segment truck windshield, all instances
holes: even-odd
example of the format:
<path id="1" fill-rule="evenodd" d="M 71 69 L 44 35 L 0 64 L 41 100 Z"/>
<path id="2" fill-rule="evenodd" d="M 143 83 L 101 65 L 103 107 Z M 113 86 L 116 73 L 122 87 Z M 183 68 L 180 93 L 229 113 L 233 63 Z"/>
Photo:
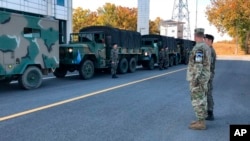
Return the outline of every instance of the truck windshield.
<path id="1" fill-rule="evenodd" d="M 76 43 L 85 42 L 89 42 L 93 41 L 93 34 L 87 33 L 71 33 L 70 36 L 70 43 Z"/>

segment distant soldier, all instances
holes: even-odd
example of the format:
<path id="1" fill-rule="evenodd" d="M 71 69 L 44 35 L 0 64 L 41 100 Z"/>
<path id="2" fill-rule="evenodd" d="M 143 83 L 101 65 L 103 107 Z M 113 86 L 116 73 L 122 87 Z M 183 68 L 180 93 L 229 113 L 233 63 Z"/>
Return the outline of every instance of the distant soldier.
<path id="1" fill-rule="evenodd" d="M 165 53 L 164 47 L 163 49 L 162 47 L 159 53 L 159 70 L 165 69 L 162 67 L 164 67 Z"/>
<path id="2" fill-rule="evenodd" d="M 164 57 L 165 55 L 164 62 L 164 68 L 167 69 L 169 65 L 169 54 L 168 47 L 166 47 L 165 50 L 164 54 L 165 53 Z"/>
<path id="3" fill-rule="evenodd" d="M 193 121 L 189 126 L 190 129 L 198 130 L 202 130 L 206 129 L 205 118 L 206 120 L 207 114 L 207 98 L 205 94 L 206 90 L 207 92 L 207 87 L 210 76 L 211 55 L 210 48 L 205 44 L 204 39 L 204 29 L 202 28 L 199 28 L 195 29 L 195 38 L 196 44 L 192 50 L 189 57 L 189 62 L 187 72 L 187 80 L 190 84 L 191 98 L 192 105 L 196 115 L 197 119 L 197 121 Z"/>
<path id="4" fill-rule="evenodd" d="M 212 45 L 213 44 L 214 36 L 207 34 L 205 34 L 205 40 L 206 44 L 210 47 L 211 51 L 211 66 L 210 68 L 211 74 L 210 78 L 208 82 L 208 90 L 206 94 L 207 95 L 207 99 L 208 109 L 207 107 L 208 113 L 207 111 L 208 116 L 207 116 L 206 120 L 214 120 L 213 112 L 214 104 L 212 93 L 213 87 L 212 82 L 213 84 L 213 80 L 215 73 L 215 67 L 216 57 L 216 53 Z"/>
<path id="5" fill-rule="evenodd" d="M 111 70 L 112 78 L 118 78 L 118 75 L 117 77 L 116 72 L 119 60 L 117 59 L 119 59 L 118 56 L 118 51 L 117 46 L 118 46 L 115 42 L 113 45 L 113 49 L 111 51 Z"/>

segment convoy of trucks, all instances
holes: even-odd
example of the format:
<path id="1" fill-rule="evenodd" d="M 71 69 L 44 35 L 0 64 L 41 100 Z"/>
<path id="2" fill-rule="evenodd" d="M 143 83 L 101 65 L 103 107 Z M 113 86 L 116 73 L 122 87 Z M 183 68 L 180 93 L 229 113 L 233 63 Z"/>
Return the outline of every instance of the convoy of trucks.
<path id="1" fill-rule="evenodd" d="M 135 73 L 137 65 L 141 65 L 146 68 L 150 69 L 154 69 L 155 65 L 159 63 L 159 52 L 161 48 L 168 48 L 168 53 L 169 61 L 168 66 L 172 66 L 181 63 L 187 64 L 188 60 L 189 52 L 194 45 L 193 41 L 158 35 L 142 35 L 138 32 L 125 30 L 106 26 L 91 26 L 82 28 L 78 33 L 71 33 L 69 43 L 59 45 L 59 38 L 58 21 L 51 18 L 47 18 L 37 17 L 25 14 L 19 14 L 0 10 L 0 84 L 7 84 L 13 80 L 17 80 L 21 87 L 25 89 L 34 89 L 39 87 L 42 83 L 42 75 L 46 75 L 52 72 L 56 77 L 60 78 L 64 77 L 68 72 L 79 71 L 79 76 L 83 79 L 89 79 L 93 77 L 96 70 L 110 70 L 111 66 L 110 57 L 110 52 L 112 47 L 112 43 L 117 43 L 119 46 L 119 55 L 118 72 L 123 74 L 128 72 Z"/>

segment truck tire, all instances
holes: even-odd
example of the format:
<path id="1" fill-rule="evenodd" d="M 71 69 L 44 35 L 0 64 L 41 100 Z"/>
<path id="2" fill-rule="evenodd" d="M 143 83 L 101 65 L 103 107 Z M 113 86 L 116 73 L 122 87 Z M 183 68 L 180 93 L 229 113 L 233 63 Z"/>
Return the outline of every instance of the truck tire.
<path id="1" fill-rule="evenodd" d="M 153 70 L 154 69 L 154 65 L 155 63 L 153 58 L 151 58 L 148 63 L 148 68 L 149 70 Z"/>
<path id="2" fill-rule="evenodd" d="M 80 64 L 79 73 L 80 77 L 83 79 L 88 79 L 92 78 L 94 74 L 94 69 L 95 71 L 94 66 L 94 65 L 92 61 L 90 60 L 86 60 Z"/>
<path id="3" fill-rule="evenodd" d="M 62 68 L 56 68 L 54 72 L 53 71 L 54 76 L 56 76 L 58 78 L 64 78 L 67 73 L 67 70 Z"/>
<path id="4" fill-rule="evenodd" d="M 23 74 L 19 77 L 18 81 L 20 86 L 25 89 L 27 90 L 32 89 L 38 88 L 42 83 L 42 74 L 41 70 L 37 67 L 33 66 L 31 66 L 27 68 Z"/>
<path id="5" fill-rule="evenodd" d="M 122 74 L 127 73 L 128 69 L 128 62 L 126 58 L 122 58 L 119 63 L 118 66 L 118 72 Z"/>
<path id="6" fill-rule="evenodd" d="M 128 70 L 131 74 L 132 73 L 136 71 L 136 65 L 137 67 L 136 63 L 136 59 L 133 57 L 132 57 L 129 62 L 129 66 Z"/>

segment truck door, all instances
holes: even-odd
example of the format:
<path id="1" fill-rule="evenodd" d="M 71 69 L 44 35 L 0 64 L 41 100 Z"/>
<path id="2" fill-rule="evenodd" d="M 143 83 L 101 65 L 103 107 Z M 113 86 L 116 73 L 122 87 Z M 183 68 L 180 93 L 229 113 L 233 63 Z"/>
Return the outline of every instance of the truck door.
<path id="1" fill-rule="evenodd" d="M 94 35 L 94 39 L 96 44 L 95 48 L 97 53 L 98 64 L 99 68 L 102 68 L 106 66 L 106 47 L 105 38 L 103 33 L 97 33 L 95 34 Z"/>

